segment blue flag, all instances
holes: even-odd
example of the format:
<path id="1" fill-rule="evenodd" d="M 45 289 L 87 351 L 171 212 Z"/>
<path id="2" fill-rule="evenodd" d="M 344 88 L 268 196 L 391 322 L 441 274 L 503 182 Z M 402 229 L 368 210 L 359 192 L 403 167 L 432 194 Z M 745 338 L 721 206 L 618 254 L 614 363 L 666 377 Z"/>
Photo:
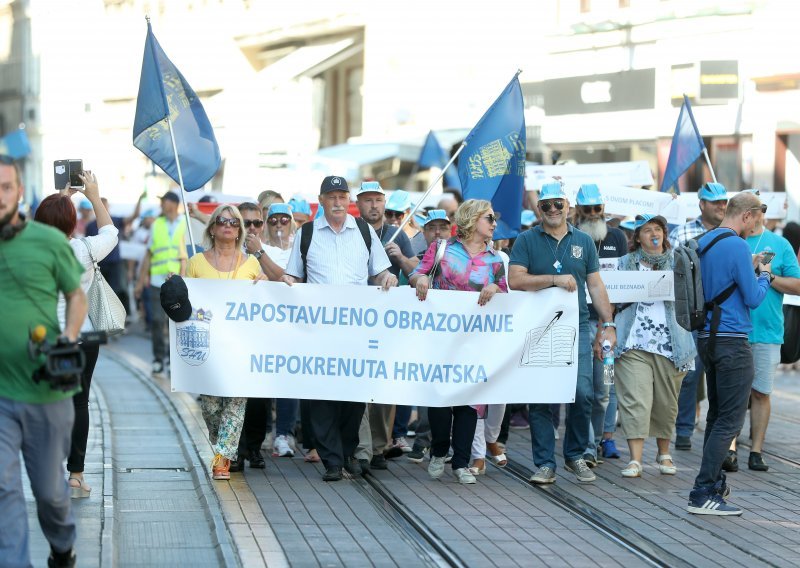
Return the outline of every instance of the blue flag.
<path id="1" fill-rule="evenodd" d="M 688 98 L 684 94 L 684 102 L 681 108 L 671 145 L 669 156 L 660 188 L 660 191 L 665 192 L 676 186 L 680 177 L 697 159 L 703 152 L 705 146 L 694 119 Z"/>
<path id="2" fill-rule="evenodd" d="M 211 125 L 200 101 L 193 89 L 165 54 L 152 32 L 149 20 L 142 66 L 133 131 L 133 144 L 175 181 L 179 183 L 177 163 L 179 160 L 185 190 L 190 191 L 200 188 L 213 177 L 220 167 L 221 160 L 219 148 Z M 177 151 L 177 159 L 172 145 L 167 120 L 168 116 L 171 120 Z"/>
<path id="3" fill-rule="evenodd" d="M 430 131 L 426 139 L 418 160 L 418 165 L 420 169 L 426 169 L 434 167 L 442 169 L 448 164 L 449 157 L 445 149 L 442 147 L 433 131 Z M 444 173 L 445 185 L 447 187 L 461 189 L 460 181 L 457 172 L 453 169 L 448 168 Z"/>
<path id="4" fill-rule="evenodd" d="M 8 134 L 0 139 L 0 154 L 6 155 L 16 160 L 27 156 L 31 153 L 31 149 L 27 135 L 25 130 L 20 128 Z"/>
<path id="5" fill-rule="evenodd" d="M 494 239 L 515 238 L 519 233 L 523 206 L 526 148 L 526 132 L 522 92 L 516 75 L 465 139 L 466 146 L 459 157 L 458 170 L 464 199 L 480 199 L 489 200 L 498 218 Z"/>

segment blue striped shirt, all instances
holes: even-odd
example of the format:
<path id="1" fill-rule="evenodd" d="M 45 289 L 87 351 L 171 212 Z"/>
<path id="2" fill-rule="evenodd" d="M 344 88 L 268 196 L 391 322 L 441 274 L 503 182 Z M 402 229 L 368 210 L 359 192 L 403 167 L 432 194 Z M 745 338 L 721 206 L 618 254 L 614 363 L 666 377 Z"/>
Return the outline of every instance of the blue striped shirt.
<path id="1" fill-rule="evenodd" d="M 377 275 L 390 267 L 391 263 L 374 229 L 370 225 L 369 230 L 372 237 L 371 250 L 368 252 L 363 238 L 354 218 L 349 214 L 341 231 L 336 233 L 323 215 L 314 220 L 314 231 L 307 255 L 307 283 L 342 285 L 346 284 L 367 285 L 369 277 Z M 300 249 L 301 233 L 298 229 L 285 273 L 301 280 L 305 277 Z"/>

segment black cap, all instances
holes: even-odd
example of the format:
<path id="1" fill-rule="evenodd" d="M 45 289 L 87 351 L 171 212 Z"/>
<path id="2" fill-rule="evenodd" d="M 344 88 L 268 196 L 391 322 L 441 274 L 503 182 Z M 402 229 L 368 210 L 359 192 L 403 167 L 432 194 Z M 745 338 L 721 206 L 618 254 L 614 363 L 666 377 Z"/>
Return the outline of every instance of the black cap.
<path id="1" fill-rule="evenodd" d="M 178 195 L 174 192 L 172 191 L 168 191 L 159 199 L 164 200 L 166 200 L 171 201 L 175 203 L 180 203 L 180 199 Z"/>
<path id="2" fill-rule="evenodd" d="M 186 284 L 182 277 L 178 275 L 173 275 L 161 286 L 160 297 L 162 307 L 169 318 L 176 322 L 182 322 L 188 320 L 192 313 L 192 307 L 189 300 L 188 291 Z"/>
<path id="3" fill-rule="evenodd" d="M 320 194 L 324 194 L 333 191 L 349 191 L 349 188 L 346 179 L 340 176 L 327 176 L 322 181 L 320 189 Z"/>

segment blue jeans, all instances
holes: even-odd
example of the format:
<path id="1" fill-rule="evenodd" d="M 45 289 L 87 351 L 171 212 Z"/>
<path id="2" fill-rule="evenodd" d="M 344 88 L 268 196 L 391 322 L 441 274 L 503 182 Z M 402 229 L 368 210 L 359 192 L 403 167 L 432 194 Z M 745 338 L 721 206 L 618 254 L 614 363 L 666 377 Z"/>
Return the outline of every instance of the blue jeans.
<path id="1" fill-rule="evenodd" d="M 51 547 L 59 553 L 71 550 L 76 538 L 76 528 L 67 481 L 64 472 L 63 463 L 69 454 L 75 409 L 71 398 L 48 404 L 28 404 L 0 397 L 0 489 L 0 565 L 12 567 L 30 567 L 28 514 L 22 485 L 20 453 L 22 454 L 36 503 L 40 527 Z"/>
<path id="2" fill-rule="evenodd" d="M 408 431 L 408 427 L 412 411 L 412 406 L 401 405 L 397 405 L 395 409 L 395 419 L 394 421 L 391 435 L 394 440 L 402 437 L 406 437 Z"/>
<path id="3" fill-rule="evenodd" d="M 722 479 L 721 468 L 732 441 L 743 425 L 754 376 L 754 367 L 751 349 L 747 338 L 717 337 L 714 354 L 707 353 L 708 339 L 699 339 L 698 344 L 706 370 L 707 392 L 709 407 L 707 415 L 702 460 L 699 472 L 695 480 L 694 488 L 708 491 Z"/>
<path id="4" fill-rule="evenodd" d="M 287 436 L 294 433 L 299 407 L 299 403 L 298 399 L 282 399 L 280 398 L 276 400 L 276 436 L 286 435 Z"/>
<path id="5" fill-rule="evenodd" d="M 615 385 L 611 385 L 609 389 L 609 397 L 603 424 L 603 432 L 615 433 L 616 429 L 617 399 Z"/>
<path id="6" fill-rule="evenodd" d="M 604 384 L 603 369 L 603 361 L 592 357 L 593 375 L 593 389 L 591 419 L 589 428 L 589 444 L 586 449 L 586 452 L 595 456 L 597 447 L 601 441 L 606 412 L 609 402 L 609 385 Z"/>
<path id="7" fill-rule="evenodd" d="M 577 381 L 576 385 L 575 402 L 566 405 L 565 434 L 563 444 L 563 452 L 565 460 L 575 460 L 581 458 L 589 443 L 589 432 L 591 420 L 593 387 L 592 352 L 593 331 L 582 325 L 579 336 Z M 549 466 L 555 471 L 555 439 L 550 404 L 529 404 L 529 414 L 533 459 L 537 467 Z"/>
<path id="8" fill-rule="evenodd" d="M 698 350 L 698 354 L 695 358 L 695 371 L 689 371 L 684 378 L 681 385 L 678 402 L 678 413 L 676 419 L 676 436 L 691 437 L 694 431 L 695 426 L 698 382 L 704 371 L 704 364 Z M 693 337 L 697 343 L 697 334 L 693 331 Z"/>

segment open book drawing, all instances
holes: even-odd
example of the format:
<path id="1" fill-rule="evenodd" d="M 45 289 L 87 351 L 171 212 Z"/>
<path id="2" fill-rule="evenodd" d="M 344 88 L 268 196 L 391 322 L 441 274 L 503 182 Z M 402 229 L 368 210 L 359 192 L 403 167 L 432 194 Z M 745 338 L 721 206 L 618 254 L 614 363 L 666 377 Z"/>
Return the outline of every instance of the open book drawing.
<path id="1" fill-rule="evenodd" d="M 526 336 L 525 346 L 520 361 L 520 367 L 532 366 L 539 367 L 570 366 L 574 364 L 574 350 L 576 335 L 576 330 L 573 326 L 561 325 L 541 326 L 529 331 Z"/>

